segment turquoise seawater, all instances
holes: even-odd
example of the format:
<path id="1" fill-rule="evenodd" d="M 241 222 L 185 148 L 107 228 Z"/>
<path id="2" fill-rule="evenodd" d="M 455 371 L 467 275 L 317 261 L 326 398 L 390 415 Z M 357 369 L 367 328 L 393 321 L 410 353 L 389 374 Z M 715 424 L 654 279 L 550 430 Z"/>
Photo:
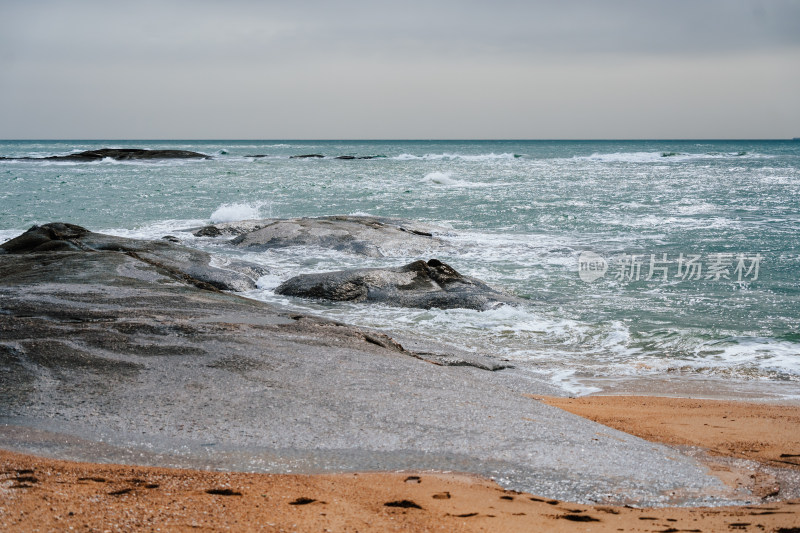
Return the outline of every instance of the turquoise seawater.
<path id="1" fill-rule="evenodd" d="M 0 141 L 0 156 L 48 156 L 104 147 L 172 148 L 198 151 L 214 156 L 211 160 L 185 161 L 68 163 L 47 161 L 0 161 L 0 240 L 11 238 L 34 224 L 65 220 L 94 230 L 130 236 L 157 237 L 169 234 L 223 256 L 235 254 L 266 265 L 271 273 L 250 296 L 353 323 L 397 331 L 410 331 L 502 359 L 578 393 L 588 391 L 607 378 L 711 379 L 726 383 L 800 389 L 800 142 L 781 141 Z M 412 219 L 438 225 L 454 251 L 437 257 L 461 271 L 528 299 L 528 305 L 484 312 L 401 309 L 353 304 L 323 304 L 275 296 L 271 289 L 294 274 L 353 267 L 403 264 L 416 257 L 359 258 L 317 249 L 288 249 L 257 253 L 237 252 L 216 240 L 196 238 L 179 230 L 207 223 L 250 218 L 333 215 L 364 214 Z M 579 275 L 578 258 L 605 259 L 606 273 L 589 283 Z M 322 159 L 289 159 L 291 155 L 316 153 L 330 156 Z M 380 156 L 362 160 L 336 160 L 339 155 Z"/>

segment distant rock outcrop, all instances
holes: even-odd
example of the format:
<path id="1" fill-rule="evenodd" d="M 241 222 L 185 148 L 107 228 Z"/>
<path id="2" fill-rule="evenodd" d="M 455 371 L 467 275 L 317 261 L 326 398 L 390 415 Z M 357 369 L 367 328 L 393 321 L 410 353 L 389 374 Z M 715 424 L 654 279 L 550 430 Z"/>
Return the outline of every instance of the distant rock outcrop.
<path id="1" fill-rule="evenodd" d="M 402 307 L 431 308 L 465 308 L 483 310 L 494 308 L 502 304 L 520 302 L 517 298 L 497 291 L 479 280 L 462 275 L 450 266 L 435 259 L 427 261 L 417 261 L 398 268 L 380 268 L 348 270 L 295 276 L 277 287 L 276 294 L 339 301 L 372 302 Z"/>
<path id="2" fill-rule="evenodd" d="M 200 153 L 182 150 L 159 150 L 137 149 L 124 149 L 104 148 L 102 149 L 86 151 L 61 156 L 31 157 L 12 158 L 0 157 L 0 159 L 7 160 L 45 160 L 68 161 L 98 161 L 106 158 L 110 158 L 116 160 L 142 160 L 165 159 L 210 159 L 210 156 Z"/>
<path id="3" fill-rule="evenodd" d="M 433 233 L 445 232 L 445 229 L 406 220 L 380 217 L 360 216 L 329 216 L 314 218 L 274 219 L 255 220 L 211 225 L 195 231 L 193 235 L 214 237 L 225 236 L 235 237 L 229 242 L 234 246 L 246 248 L 265 249 L 295 246 L 316 246 L 369 257 L 398 256 L 419 256 L 446 251 L 449 247 Z"/>

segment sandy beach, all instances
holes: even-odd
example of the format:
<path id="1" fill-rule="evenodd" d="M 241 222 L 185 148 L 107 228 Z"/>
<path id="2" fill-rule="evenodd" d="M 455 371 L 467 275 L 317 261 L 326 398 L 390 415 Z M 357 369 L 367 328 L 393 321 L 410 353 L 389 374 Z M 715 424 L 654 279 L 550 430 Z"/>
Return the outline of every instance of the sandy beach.
<path id="1" fill-rule="evenodd" d="M 230 473 L 60 461 L 1 451 L 0 529 L 7 531 L 392 531 L 765 531 L 787 533 L 796 531 L 800 520 L 800 499 L 796 497 L 800 443 L 800 407 L 767 404 L 642 397 L 588 397 L 576 399 L 546 398 L 549 403 L 640 436 L 717 458 L 709 467 L 727 481 L 742 486 L 743 505 L 734 507 L 637 509 L 629 507 L 593 506 L 565 502 L 504 490 L 491 481 L 461 474 L 422 472 L 359 473 L 313 476 Z"/>
<path id="2" fill-rule="evenodd" d="M 777 467 L 800 469 L 800 407 L 765 403 L 638 396 L 589 396 L 578 398 L 542 398 L 546 403 L 648 440 L 681 446 L 693 446 L 707 449 L 711 455 L 753 460 Z"/>

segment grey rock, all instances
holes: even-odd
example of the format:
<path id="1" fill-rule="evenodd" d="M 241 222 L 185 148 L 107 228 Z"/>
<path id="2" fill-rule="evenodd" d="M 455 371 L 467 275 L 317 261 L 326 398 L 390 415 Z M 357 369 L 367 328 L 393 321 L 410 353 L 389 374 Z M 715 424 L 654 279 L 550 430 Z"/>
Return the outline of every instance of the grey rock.
<path id="1" fill-rule="evenodd" d="M 374 268 L 299 275 L 291 278 L 277 287 L 275 292 L 283 295 L 339 301 L 382 303 L 399 307 L 434 308 L 446 309 L 463 308 L 485 310 L 509 303 L 520 303 L 519 299 L 496 290 L 479 280 L 460 274 L 450 266 L 436 259 L 425 262 L 420 260 L 397 268 Z"/>
<path id="2" fill-rule="evenodd" d="M 184 150 L 159 150 L 137 149 L 122 149 L 104 148 L 102 149 L 86 151 L 60 156 L 52 156 L 37 158 L 28 157 L 16 158 L 10 158 L 0 157 L 0 159 L 9 160 L 45 160 L 68 161 L 98 161 L 107 158 L 118 160 L 142 160 L 165 159 L 210 159 L 210 155 Z"/>
<path id="3" fill-rule="evenodd" d="M 199 228 L 191 228 L 187 230 L 197 237 L 236 237 L 259 230 L 269 225 L 280 221 L 277 219 L 256 219 L 252 220 L 246 220 L 213 224 Z"/>
<path id="4" fill-rule="evenodd" d="M 137 240 L 94 233 L 80 226 L 66 223 L 51 223 L 40 226 L 34 226 L 23 234 L 0 245 L 0 253 L 13 254 L 65 251 L 118 252 L 123 253 L 137 260 L 162 269 L 174 277 L 193 283 L 201 287 L 222 290 L 243 291 L 255 288 L 257 279 L 267 273 L 265 269 L 255 264 L 238 261 L 226 261 L 217 266 L 211 266 L 211 257 L 208 253 L 175 244 L 170 238 L 157 241 Z"/>
<path id="5" fill-rule="evenodd" d="M 292 159 L 299 159 L 318 158 L 324 158 L 325 156 L 321 154 L 304 154 L 302 155 L 294 155 L 289 157 Z"/>
<path id="6" fill-rule="evenodd" d="M 316 246 L 369 257 L 430 255 L 447 251 L 449 247 L 435 233 L 446 233 L 446 229 L 407 220 L 380 217 L 360 216 L 327 216 L 312 218 L 277 219 L 255 220 L 211 225 L 194 230 L 195 236 L 223 236 L 234 237 L 230 242 L 233 246 L 261 250 L 293 246 Z"/>
<path id="7" fill-rule="evenodd" d="M 0 265 L 0 447 L 66 459 L 265 472 L 327 472 L 414 469 L 452 470 L 494 477 L 503 486 L 561 500 L 646 505 L 720 503 L 730 491 L 701 464 L 675 450 L 610 429 L 536 401 L 522 394 L 552 394 L 554 389 L 513 368 L 491 373 L 472 367 L 434 365 L 413 357 L 386 334 L 277 310 L 272 306 L 223 292 L 206 290 L 126 251 L 131 243 L 117 250 L 88 247 L 116 239 L 67 224 L 47 228 L 60 237 L 33 232 L 22 241 L 3 244 Z"/>

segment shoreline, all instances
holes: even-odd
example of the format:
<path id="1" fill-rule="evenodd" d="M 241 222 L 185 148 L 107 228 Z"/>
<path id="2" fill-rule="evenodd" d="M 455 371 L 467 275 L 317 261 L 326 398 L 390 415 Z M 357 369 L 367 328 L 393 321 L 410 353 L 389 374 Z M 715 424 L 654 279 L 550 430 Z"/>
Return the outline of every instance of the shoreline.
<path id="1" fill-rule="evenodd" d="M 585 394 L 564 394 L 564 398 L 569 397 L 585 398 L 630 396 L 730 401 L 793 406 L 800 406 L 800 396 L 797 383 L 772 381 L 766 382 L 755 380 L 734 380 L 711 376 L 683 374 L 668 377 L 647 375 L 625 376 L 606 376 L 580 379 L 579 384 L 596 389 Z"/>
<path id="2" fill-rule="evenodd" d="M 800 499 L 797 482 L 800 476 L 800 457 L 779 457 L 800 452 L 800 407 L 742 402 L 644 397 L 592 396 L 574 399 L 535 396 L 545 402 L 652 440 L 712 459 L 709 468 L 728 484 L 739 483 L 739 491 L 753 495 L 737 507 L 675 508 L 639 508 L 569 503 L 503 489 L 491 481 L 464 474 L 409 471 L 311 475 L 261 474 L 70 462 L 0 450 L 2 469 L 0 484 L 0 529 L 11 531 L 81 529 L 86 531 L 159 529 L 168 531 L 231 529 L 241 531 L 292 529 L 304 530 L 425 531 L 440 528 L 450 531 L 619 531 L 677 531 L 681 530 L 792 531 L 800 521 Z M 749 436 L 761 443 L 758 453 L 752 452 Z M 719 442 L 738 443 L 742 446 L 721 446 Z"/>
<path id="3" fill-rule="evenodd" d="M 575 398 L 531 396 L 548 404 L 621 431 L 655 442 L 676 446 L 688 446 L 706 449 L 710 455 L 755 461 L 773 466 L 800 470 L 800 405 L 764 402 L 635 395 L 597 395 Z"/>
<path id="4" fill-rule="evenodd" d="M 627 395 L 598 395 L 577 398 L 535 397 L 541 401 L 611 428 L 631 434 L 649 441 L 669 446 L 704 463 L 711 473 L 744 498 L 751 498 L 753 502 L 775 502 L 800 498 L 800 406 L 765 402 Z"/>

